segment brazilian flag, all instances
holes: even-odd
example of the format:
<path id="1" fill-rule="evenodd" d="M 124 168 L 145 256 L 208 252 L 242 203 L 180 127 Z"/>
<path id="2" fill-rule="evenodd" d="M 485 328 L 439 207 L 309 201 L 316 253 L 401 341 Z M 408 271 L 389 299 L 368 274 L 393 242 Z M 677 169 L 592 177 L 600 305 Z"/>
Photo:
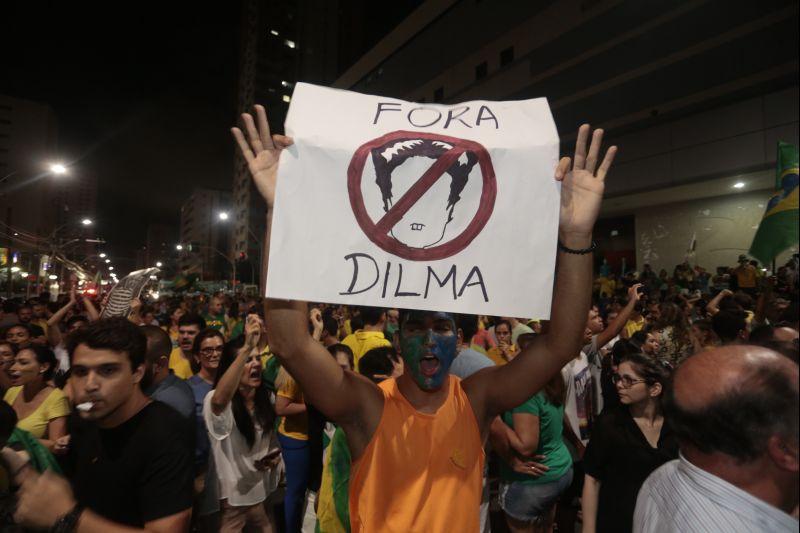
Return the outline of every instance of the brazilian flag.
<path id="1" fill-rule="evenodd" d="M 769 201 L 765 213 L 754 238 L 749 253 L 764 264 L 771 262 L 777 255 L 798 242 L 800 236 L 798 228 L 800 224 L 798 193 L 798 148 L 788 143 L 778 142 L 778 149 L 776 179 L 776 191 Z"/>

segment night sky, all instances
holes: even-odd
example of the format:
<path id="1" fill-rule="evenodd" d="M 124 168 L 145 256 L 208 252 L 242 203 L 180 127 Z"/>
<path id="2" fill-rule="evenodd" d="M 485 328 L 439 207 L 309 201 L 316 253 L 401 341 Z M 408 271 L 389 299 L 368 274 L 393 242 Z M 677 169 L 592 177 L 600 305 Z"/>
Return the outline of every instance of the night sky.
<path id="1" fill-rule="evenodd" d="M 147 223 L 167 223 L 179 227 L 179 208 L 195 186 L 231 190 L 234 147 L 228 130 L 236 119 L 236 87 L 238 72 L 240 1 L 211 4 L 165 2 L 101 3 L 28 3 L 6 8 L 0 28 L 0 93 L 50 104 L 58 120 L 59 152 L 71 165 L 73 174 L 94 173 L 98 179 L 97 234 L 106 240 L 110 252 L 133 259 L 133 250 L 145 243 Z M 355 54 L 364 53 L 420 4 L 421 0 L 402 0 L 382 8 L 361 0 L 353 0 L 369 21 L 360 51 L 356 46 Z M 346 58 L 351 64 L 357 57 Z"/>
<path id="2" fill-rule="evenodd" d="M 108 4 L 99 9 L 79 3 L 61 3 L 54 7 L 18 10 L 4 22 L 2 32 L 2 64 L 0 78 L 0 93 L 47 103 L 55 110 L 58 122 L 59 150 L 75 174 L 94 173 L 99 181 L 97 232 L 113 247 L 129 248 L 144 243 L 147 222 L 164 222 L 178 226 L 180 206 L 194 186 L 231 189 L 233 148 L 228 129 L 235 117 L 239 11 L 238 2 L 217 2 L 215 10 L 194 2 L 189 9 L 180 9 L 169 2 L 147 5 L 138 3 Z"/>

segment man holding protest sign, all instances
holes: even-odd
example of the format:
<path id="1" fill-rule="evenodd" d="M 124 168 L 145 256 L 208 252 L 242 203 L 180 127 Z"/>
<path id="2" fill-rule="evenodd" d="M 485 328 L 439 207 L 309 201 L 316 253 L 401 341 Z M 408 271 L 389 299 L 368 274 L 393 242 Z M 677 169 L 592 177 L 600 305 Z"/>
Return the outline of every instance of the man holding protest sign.
<path id="1" fill-rule="evenodd" d="M 562 157 L 555 170 L 555 179 L 562 184 L 559 222 L 556 282 L 549 334 L 541 336 L 507 365 L 484 369 L 461 381 L 447 373 L 456 353 L 457 331 L 452 315 L 443 312 L 411 311 L 403 314 L 400 326 L 400 346 L 407 370 L 404 375 L 377 386 L 365 378 L 343 370 L 308 333 L 306 302 L 267 299 L 265 309 L 271 347 L 306 393 L 307 400 L 344 429 L 354 464 L 349 497 L 352 531 L 477 531 L 484 455 L 483 446 L 492 420 L 500 413 L 514 408 L 536 393 L 580 350 L 591 295 L 592 229 L 599 212 L 606 176 L 617 149 L 611 146 L 599 166 L 602 129 L 590 135 L 589 125 L 582 125 L 578 133 L 574 162 Z M 293 144 L 292 138 L 270 134 L 264 108 L 256 105 L 256 118 L 243 114 L 247 137 L 236 127 L 232 131 L 255 179 L 255 183 L 268 205 L 266 246 L 269 242 L 280 152 Z"/>

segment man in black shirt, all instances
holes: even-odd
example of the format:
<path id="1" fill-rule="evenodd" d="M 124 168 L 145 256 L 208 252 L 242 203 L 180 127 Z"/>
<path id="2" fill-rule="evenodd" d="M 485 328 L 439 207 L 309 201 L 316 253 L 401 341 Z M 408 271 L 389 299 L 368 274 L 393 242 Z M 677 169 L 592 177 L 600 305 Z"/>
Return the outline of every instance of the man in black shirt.
<path id="1" fill-rule="evenodd" d="M 136 529 L 157 532 L 188 531 L 191 514 L 192 496 L 193 432 L 186 420 L 166 405 L 152 401 L 141 391 L 140 382 L 144 373 L 145 337 L 138 327 L 124 319 L 116 318 L 96 322 L 74 333 L 69 340 L 68 349 L 71 357 L 73 397 L 78 407 L 78 416 L 74 416 L 68 452 L 63 465 L 70 482 L 49 472 L 39 477 L 27 472 L 21 489 L 16 520 L 26 526 L 80 532 L 115 532 Z"/>

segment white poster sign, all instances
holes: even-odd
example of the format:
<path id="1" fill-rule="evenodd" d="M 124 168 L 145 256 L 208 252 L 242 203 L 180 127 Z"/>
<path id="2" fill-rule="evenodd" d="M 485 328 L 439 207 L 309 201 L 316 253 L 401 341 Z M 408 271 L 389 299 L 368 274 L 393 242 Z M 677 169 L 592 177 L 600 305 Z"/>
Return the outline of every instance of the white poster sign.
<path id="1" fill-rule="evenodd" d="M 452 105 L 416 103 L 299 83 L 295 89 L 286 122 L 286 134 L 294 138 L 294 145 L 281 154 L 271 239 L 267 295 L 273 298 L 522 317 L 548 318 L 550 313 L 561 186 L 553 177 L 558 157 L 559 139 L 546 98 L 511 102 L 475 101 Z"/>

